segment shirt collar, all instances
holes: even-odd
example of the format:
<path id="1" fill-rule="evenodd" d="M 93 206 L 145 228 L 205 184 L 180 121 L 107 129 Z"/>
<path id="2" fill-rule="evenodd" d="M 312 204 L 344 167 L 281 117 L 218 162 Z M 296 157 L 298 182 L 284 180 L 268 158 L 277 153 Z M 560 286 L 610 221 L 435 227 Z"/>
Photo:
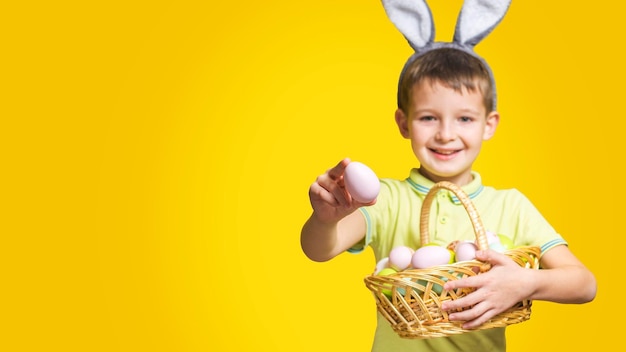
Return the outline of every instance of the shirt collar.
<path id="1" fill-rule="evenodd" d="M 406 180 L 412 187 L 415 191 L 424 196 L 428 193 L 430 189 L 434 184 L 434 182 L 428 179 L 419 173 L 418 169 L 414 167 L 411 171 L 409 176 Z M 467 194 L 470 199 L 473 199 L 481 193 L 483 189 L 482 181 L 479 173 L 472 170 L 472 182 L 460 188 Z M 450 191 L 444 190 L 455 204 L 461 204 L 458 198 Z"/>

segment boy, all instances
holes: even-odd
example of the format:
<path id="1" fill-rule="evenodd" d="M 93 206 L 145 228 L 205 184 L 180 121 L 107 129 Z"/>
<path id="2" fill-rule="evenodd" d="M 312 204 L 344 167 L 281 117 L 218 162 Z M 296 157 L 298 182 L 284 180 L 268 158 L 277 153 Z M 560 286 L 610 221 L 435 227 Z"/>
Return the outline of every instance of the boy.
<path id="1" fill-rule="evenodd" d="M 442 308 L 450 312 L 466 306 L 472 309 L 449 314 L 450 321 L 462 321 L 465 329 L 475 328 L 523 299 L 570 303 L 584 303 L 595 299 L 596 287 L 595 277 L 569 250 L 565 241 L 546 221 L 528 199 L 515 189 L 498 190 L 482 185 L 480 175 L 471 169 L 483 143 L 494 135 L 500 116 L 495 110 L 493 98 L 495 89 L 489 70 L 482 61 L 462 50 L 445 47 L 429 51 L 412 61 L 404 71 L 400 84 L 395 120 L 402 136 L 411 141 L 412 150 L 420 165 L 412 170 L 406 180 L 382 179 L 378 199 L 368 204 L 356 202 L 345 189 L 342 176 L 349 160 L 345 159 L 322 175 L 310 186 L 309 197 L 314 211 L 302 228 L 301 243 L 304 253 L 314 261 L 327 261 L 345 251 L 360 252 L 367 246 L 372 247 L 377 261 L 387 256 L 392 248 L 401 245 L 419 248 L 419 216 L 423 198 L 434 183 L 445 180 L 459 185 L 472 199 L 487 230 L 507 235 L 518 245 L 540 246 L 542 253 L 540 260 L 541 270 L 530 270 L 522 268 L 505 255 L 491 250 L 477 252 L 477 259 L 491 263 L 492 267 L 488 272 L 474 277 L 447 282 L 444 289 L 451 290 L 461 287 L 475 287 L 475 291 L 464 298 L 445 302 Z M 486 329 L 449 337 L 419 340 L 400 338 L 379 313 L 372 351 L 505 351 L 505 328 Z M 431 241 L 445 246 L 453 240 L 472 239 L 473 231 L 465 209 L 448 192 L 442 191 L 432 209 L 436 220 L 430 224 Z M 468 234 L 466 238 L 458 238 L 458 234 Z"/>

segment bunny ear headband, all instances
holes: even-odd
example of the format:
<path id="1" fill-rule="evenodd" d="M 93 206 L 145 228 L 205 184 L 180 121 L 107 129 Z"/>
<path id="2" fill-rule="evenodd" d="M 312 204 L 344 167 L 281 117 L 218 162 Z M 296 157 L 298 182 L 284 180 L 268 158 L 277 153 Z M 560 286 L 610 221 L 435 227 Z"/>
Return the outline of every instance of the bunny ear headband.
<path id="1" fill-rule="evenodd" d="M 493 30 L 500 22 L 510 6 L 511 0 L 465 0 L 457 20 L 453 42 L 434 42 L 435 32 L 433 19 L 430 9 L 424 0 L 382 0 L 383 6 L 390 20 L 408 41 L 410 45 L 415 51 L 404 66 L 400 78 L 400 82 L 407 67 L 418 57 L 429 51 L 441 48 L 452 48 L 464 51 L 481 60 L 489 72 L 494 87 L 493 96 L 493 107 L 496 108 L 496 98 L 495 83 L 492 72 L 486 61 L 475 53 L 473 48 Z"/>

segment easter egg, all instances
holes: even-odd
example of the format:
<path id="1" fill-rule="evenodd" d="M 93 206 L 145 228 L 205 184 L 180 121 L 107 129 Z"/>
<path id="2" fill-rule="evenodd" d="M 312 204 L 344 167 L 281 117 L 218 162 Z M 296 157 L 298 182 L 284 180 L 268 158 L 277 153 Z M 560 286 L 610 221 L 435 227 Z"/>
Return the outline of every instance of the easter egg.
<path id="1" fill-rule="evenodd" d="M 383 268 L 378 274 L 378 276 L 385 276 L 395 274 L 397 271 L 392 268 Z M 388 286 L 390 288 L 383 288 L 382 291 L 383 294 L 388 297 L 391 298 L 392 293 L 391 290 L 391 285 L 385 285 L 382 287 L 386 287 Z"/>
<path id="2" fill-rule="evenodd" d="M 399 271 L 407 269 L 411 264 L 411 262 L 414 251 L 412 248 L 405 246 L 397 246 L 392 249 L 389 254 L 389 266 Z"/>
<path id="3" fill-rule="evenodd" d="M 507 249 L 502 243 L 498 242 L 494 242 L 494 243 L 489 244 L 489 248 L 495 251 L 500 253 L 504 253 Z"/>
<path id="4" fill-rule="evenodd" d="M 444 247 L 438 246 L 430 245 L 418 248 L 413 255 L 411 260 L 411 264 L 414 268 L 419 269 L 423 269 L 434 266 L 441 265 L 449 264 L 453 258 L 451 251 Z"/>
<path id="5" fill-rule="evenodd" d="M 384 276 L 393 274 L 398 272 L 395 269 L 391 268 L 384 268 L 376 275 L 380 276 Z"/>
<path id="6" fill-rule="evenodd" d="M 369 167 L 362 163 L 353 161 L 346 166 L 344 173 L 344 183 L 347 190 L 352 197 L 354 199 L 362 203 L 369 203 L 375 200 L 380 190 L 380 183 L 377 176 Z"/>
<path id="7" fill-rule="evenodd" d="M 514 243 L 512 239 L 507 236 L 502 234 L 498 234 L 497 236 L 498 236 L 500 242 L 505 248 L 507 250 L 514 248 Z"/>
<path id="8" fill-rule="evenodd" d="M 495 242 L 499 242 L 499 238 L 494 232 L 490 231 L 486 231 L 486 237 L 489 245 L 490 244 Z"/>
<path id="9" fill-rule="evenodd" d="M 399 286 L 398 288 L 397 286 L 397 291 L 400 295 L 404 296 L 406 293 L 407 292 L 405 287 Z M 412 282 L 411 278 L 407 277 L 405 277 L 401 279 L 409 284 Z"/>
<path id="10" fill-rule="evenodd" d="M 449 252 L 450 254 L 450 258 L 448 262 L 448 264 L 451 264 L 455 262 L 456 260 L 456 254 L 453 250 L 446 248 Z"/>
<path id="11" fill-rule="evenodd" d="M 424 286 L 424 289 L 415 289 L 416 292 L 420 295 L 424 294 L 427 290 L 428 285 L 429 283 L 425 280 L 418 280 L 417 283 L 422 286 Z M 431 287 L 431 290 L 437 294 L 441 294 L 443 290 L 443 286 L 435 283 L 433 283 Z M 448 280 L 446 279 L 445 278 L 444 282 Z"/>
<path id="12" fill-rule="evenodd" d="M 374 273 L 375 275 L 379 273 L 382 270 L 389 267 L 389 259 L 390 258 L 386 257 L 377 262 Z"/>
<path id="13" fill-rule="evenodd" d="M 455 249 L 456 260 L 460 262 L 463 261 L 467 261 L 475 259 L 478 248 L 474 242 L 470 242 L 466 241 L 467 242 L 462 242 L 458 243 Z"/>

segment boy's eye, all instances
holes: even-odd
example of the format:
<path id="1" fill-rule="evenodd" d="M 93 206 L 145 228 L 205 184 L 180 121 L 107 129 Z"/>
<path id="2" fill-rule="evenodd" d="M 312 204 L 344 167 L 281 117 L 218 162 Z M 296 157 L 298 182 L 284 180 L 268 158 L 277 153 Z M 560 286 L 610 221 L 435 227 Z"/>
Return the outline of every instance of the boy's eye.
<path id="1" fill-rule="evenodd" d="M 431 121 L 435 120 L 435 117 L 433 116 L 423 116 L 418 119 L 421 121 Z"/>
<path id="2" fill-rule="evenodd" d="M 463 122 L 471 122 L 473 119 L 470 117 L 466 116 L 462 116 L 461 118 L 460 116 L 460 120 Z"/>

